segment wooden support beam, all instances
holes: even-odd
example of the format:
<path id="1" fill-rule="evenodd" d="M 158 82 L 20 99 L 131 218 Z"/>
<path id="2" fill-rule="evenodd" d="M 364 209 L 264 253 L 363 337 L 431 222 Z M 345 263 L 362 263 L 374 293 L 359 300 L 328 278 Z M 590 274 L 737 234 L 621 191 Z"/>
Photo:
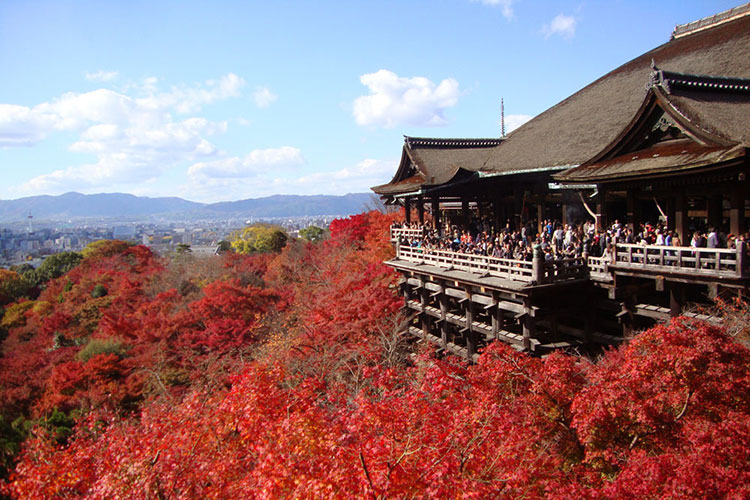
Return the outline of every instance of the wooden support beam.
<path id="1" fill-rule="evenodd" d="M 640 218 L 640 201 L 637 196 L 637 191 L 634 187 L 627 191 L 626 199 L 627 211 L 627 225 L 632 231 L 637 232 L 640 226 L 641 221 Z"/>
<path id="2" fill-rule="evenodd" d="M 474 314 L 474 302 L 470 300 L 466 303 L 466 329 L 467 361 L 472 362 L 474 354 L 477 354 L 477 339 L 473 328 Z M 466 294 L 470 294 L 469 289 Z"/>
<path id="3" fill-rule="evenodd" d="M 616 315 L 622 327 L 623 337 L 624 339 L 628 339 L 632 338 L 633 334 L 633 325 L 634 307 L 627 301 L 621 302 L 621 311 Z"/>
<path id="4" fill-rule="evenodd" d="M 680 315 L 685 301 L 685 288 L 679 283 L 670 283 L 669 288 L 670 310 L 669 314 L 672 318 L 676 317 Z"/>
<path id="5" fill-rule="evenodd" d="M 526 311 L 521 317 L 522 321 L 523 343 L 524 350 L 532 351 L 532 339 L 536 340 L 536 323 L 535 318 L 531 315 L 532 307 L 529 300 L 527 298 L 524 302 L 524 307 Z"/>
<path id="6" fill-rule="evenodd" d="M 714 227 L 718 232 L 720 229 L 722 224 L 723 206 L 723 196 L 719 194 L 708 197 L 707 202 L 707 218 L 709 226 Z"/>
<path id="7" fill-rule="evenodd" d="M 432 198 L 432 223 L 433 229 L 437 229 L 442 237 L 442 230 L 440 222 L 440 217 L 439 198 L 436 196 Z"/>
<path id="8" fill-rule="evenodd" d="M 743 234 L 745 230 L 744 206 L 745 202 L 744 189 L 740 186 L 734 186 L 730 194 L 730 223 L 729 232 L 737 236 Z"/>
<path id="9" fill-rule="evenodd" d="M 421 318 L 421 328 L 425 336 L 429 331 L 429 318 L 426 313 L 426 309 L 428 301 L 428 292 L 424 286 L 425 277 L 420 277 L 421 281 L 420 294 Z"/>
<path id="10" fill-rule="evenodd" d="M 607 227 L 608 222 L 606 218 L 606 189 L 601 184 L 598 188 L 598 194 L 596 198 L 596 218 L 595 222 L 597 231 L 601 230 Z"/>
<path id="11" fill-rule="evenodd" d="M 672 227 L 679 237 L 682 245 L 685 246 L 689 245 L 691 235 L 689 235 L 688 216 L 688 208 L 685 194 L 681 192 L 676 195 L 674 199 L 675 208 L 674 219 L 674 224 Z"/>
<path id="12" fill-rule="evenodd" d="M 443 348 L 445 348 L 448 342 L 448 323 L 446 319 L 448 307 L 447 306 L 448 302 L 448 298 L 445 292 L 445 288 L 443 283 L 441 282 L 440 286 L 442 292 L 439 297 L 440 315 L 440 321 L 441 343 Z"/>

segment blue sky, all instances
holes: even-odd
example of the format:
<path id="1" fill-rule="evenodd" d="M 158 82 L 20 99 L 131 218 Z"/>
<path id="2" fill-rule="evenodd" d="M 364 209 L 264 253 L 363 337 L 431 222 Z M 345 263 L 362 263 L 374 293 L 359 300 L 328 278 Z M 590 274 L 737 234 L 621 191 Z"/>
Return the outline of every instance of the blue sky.
<path id="1" fill-rule="evenodd" d="M 545 110 L 613 68 L 668 40 L 673 27 L 738 5 L 737 1 L 545 1 L 517 0 L 347 1 L 130 1 L 5 0 L 0 5 L 0 163 L 2 200 L 40 194 L 124 192 L 147 196 L 176 196 L 203 202 L 245 199 L 276 194 L 341 194 L 364 191 L 391 178 L 399 158 L 404 135 L 444 137 L 491 137 L 500 135 L 499 100 L 504 97 L 507 129 Z"/>

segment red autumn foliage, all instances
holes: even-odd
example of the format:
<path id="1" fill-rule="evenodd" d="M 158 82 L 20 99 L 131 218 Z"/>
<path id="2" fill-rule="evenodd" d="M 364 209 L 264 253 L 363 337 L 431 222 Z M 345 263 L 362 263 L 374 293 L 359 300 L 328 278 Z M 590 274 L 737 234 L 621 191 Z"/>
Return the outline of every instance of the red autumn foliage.
<path id="1" fill-rule="evenodd" d="M 14 315 L 0 360 L 0 388 L 3 414 L 47 414 L 54 409 L 81 411 L 75 432 L 64 446 L 39 429 L 27 440 L 3 492 L 15 498 L 510 498 L 748 498 L 750 494 L 750 351 L 716 328 L 681 320 L 646 331 L 594 363 L 564 354 L 535 359 L 496 343 L 485 349 L 477 365 L 468 366 L 453 358 L 438 360 L 421 355 L 414 363 L 392 363 L 386 345 L 402 304 L 395 291 L 395 275 L 380 262 L 391 252 L 386 236 L 391 216 L 369 213 L 332 224 L 330 240 L 321 244 L 293 243 L 276 256 L 256 258 L 230 257 L 222 261 L 226 273 L 186 295 L 165 286 L 166 264 L 138 250 L 91 259 L 49 285 L 39 302 Z M 91 342 L 118 346 L 117 352 L 97 352 Z M 97 283 L 107 288 L 107 296 L 91 297 Z M 75 339 L 88 340 L 91 357 L 81 357 L 83 346 Z"/>

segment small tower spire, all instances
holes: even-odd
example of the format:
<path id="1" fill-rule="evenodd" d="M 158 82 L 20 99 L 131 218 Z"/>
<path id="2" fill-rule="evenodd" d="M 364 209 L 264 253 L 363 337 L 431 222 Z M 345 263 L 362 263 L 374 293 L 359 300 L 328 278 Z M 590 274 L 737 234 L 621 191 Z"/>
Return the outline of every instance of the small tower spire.
<path id="1" fill-rule="evenodd" d="M 505 130 L 504 109 L 504 100 L 501 96 L 501 137 L 505 137 L 506 135 Z"/>

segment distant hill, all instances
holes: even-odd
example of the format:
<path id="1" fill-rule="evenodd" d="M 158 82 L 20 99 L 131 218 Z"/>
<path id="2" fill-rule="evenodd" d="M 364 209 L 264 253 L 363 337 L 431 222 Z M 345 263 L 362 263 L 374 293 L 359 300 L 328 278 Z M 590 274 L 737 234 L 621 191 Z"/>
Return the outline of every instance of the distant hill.
<path id="1" fill-rule="evenodd" d="M 193 211 L 201 208 L 203 204 L 188 201 L 177 197 L 159 198 L 140 197 L 129 194 L 113 193 L 87 195 L 75 192 L 71 192 L 58 196 L 35 196 L 11 200 L 0 200 L 0 217 L 5 221 L 21 220 L 31 214 L 37 219 L 55 219 L 89 217 L 108 217 L 150 215 L 161 213 L 186 212 Z"/>
<path id="2" fill-rule="evenodd" d="M 277 195 L 263 198 L 208 204 L 193 202 L 176 197 L 149 198 L 119 193 L 112 193 L 87 195 L 73 192 L 57 196 L 34 196 L 11 200 L 0 200 L 0 222 L 11 222 L 25 220 L 30 213 L 36 220 L 45 219 L 103 218 L 148 216 L 199 217 L 224 217 L 228 216 L 249 217 L 285 217 L 327 215 L 348 215 L 361 212 L 372 199 L 370 194 L 364 193 L 335 196 L 319 196 Z"/>
<path id="3" fill-rule="evenodd" d="M 221 202 L 203 206 L 203 211 L 226 213 L 244 214 L 256 217 L 277 217 L 300 216 L 329 215 L 349 215 L 361 212 L 366 204 L 372 201 L 372 195 L 367 193 L 360 193 L 341 196 L 315 195 L 310 196 L 290 195 L 276 195 L 262 198 L 242 200 L 233 202 Z"/>

